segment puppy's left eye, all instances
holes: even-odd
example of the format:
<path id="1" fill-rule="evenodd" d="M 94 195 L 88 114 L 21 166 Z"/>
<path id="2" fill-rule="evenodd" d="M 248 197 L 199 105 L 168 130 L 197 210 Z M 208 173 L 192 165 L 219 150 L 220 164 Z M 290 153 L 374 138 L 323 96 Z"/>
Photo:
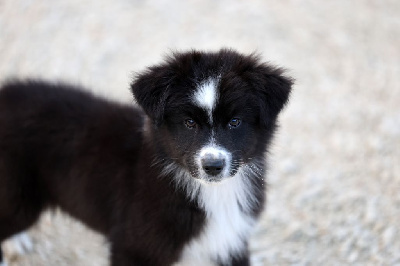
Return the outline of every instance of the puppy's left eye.
<path id="1" fill-rule="evenodd" d="M 185 120 L 185 122 L 186 127 L 188 127 L 190 129 L 194 128 L 194 126 L 195 128 L 197 124 L 196 123 L 193 119 L 189 119 Z"/>
<path id="2" fill-rule="evenodd" d="M 238 118 L 232 118 L 230 122 L 229 121 L 229 126 L 230 128 L 234 128 L 238 127 L 241 123 L 241 120 Z"/>

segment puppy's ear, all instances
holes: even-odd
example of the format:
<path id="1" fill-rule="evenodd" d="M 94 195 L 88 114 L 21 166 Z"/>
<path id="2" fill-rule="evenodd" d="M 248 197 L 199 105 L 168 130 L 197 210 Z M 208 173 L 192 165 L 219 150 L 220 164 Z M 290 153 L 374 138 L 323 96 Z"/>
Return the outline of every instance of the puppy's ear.
<path id="1" fill-rule="evenodd" d="M 291 78 L 284 75 L 284 70 L 280 68 L 273 67 L 266 64 L 262 64 L 258 66 L 252 79 L 255 87 L 257 91 L 256 95 L 259 97 L 258 101 L 260 101 L 260 122 L 262 126 L 267 127 L 270 123 L 275 121 L 279 113 L 288 101 L 293 83 L 294 83 L 294 79 Z"/>
<path id="2" fill-rule="evenodd" d="M 147 115 L 151 118 L 156 125 L 161 125 L 164 117 L 165 104 L 169 95 L 169 87 L 173 79 L 173 73 L 169 71 L 167 67 L 161 65 L 148 68 L 147 70 L 137 75 L 134 80 L 131 84 L 131 90 L 135 97 L 137 102 L 142 108 Z"/>

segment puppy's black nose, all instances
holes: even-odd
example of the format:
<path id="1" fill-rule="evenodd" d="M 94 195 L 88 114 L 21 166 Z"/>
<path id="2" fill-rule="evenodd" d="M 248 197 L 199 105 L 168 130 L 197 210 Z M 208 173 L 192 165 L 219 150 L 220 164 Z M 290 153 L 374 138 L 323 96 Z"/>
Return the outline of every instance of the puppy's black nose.
<path id="1" fill-rule="evenodd" d="M 225 160 L 223 159 L 208 157 L 201 159 L 201 161 L 203 169 L 208 175 L 215 176 L 221 173 L 225 165 Z"/>

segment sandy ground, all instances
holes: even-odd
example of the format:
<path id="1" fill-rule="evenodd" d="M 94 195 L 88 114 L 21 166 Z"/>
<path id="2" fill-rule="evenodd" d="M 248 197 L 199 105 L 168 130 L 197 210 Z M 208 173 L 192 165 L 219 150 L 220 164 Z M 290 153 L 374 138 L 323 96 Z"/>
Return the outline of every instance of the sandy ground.
<path id="1" fill-rule="evenodd" d="M 218 1 L 72 0 L 66 1 L 0 0 L 0 81 L 13 77 L 38 77 L 52 80 L 61 79 L 85 85 L 97 93 L 116 100 L 131 102 L 128 86 L 132 73 L 158 61 L 171 50 L 202 49 L 218 49 L 222 47 L 232 47 L 243 52 L 259 51 L 266 60 L 286 67 L 297 80 L 291 103 L 281 117 L 281 127 L 270 158 L 271 166 L 269 177 L 268 207 L 252 240 L 253 265 L 400 265 L 400 16 L 400 1 L 395 0 L 277 1 Z M 16 253 L 11 241 L 4 244 L 10 265 L 107 265 L 107 244 L 104 239 L 70 218 L 58 213 L 46 213 L 39 224 L 28 232 L 34 243 L 33 250 L 23 255 Z"/>

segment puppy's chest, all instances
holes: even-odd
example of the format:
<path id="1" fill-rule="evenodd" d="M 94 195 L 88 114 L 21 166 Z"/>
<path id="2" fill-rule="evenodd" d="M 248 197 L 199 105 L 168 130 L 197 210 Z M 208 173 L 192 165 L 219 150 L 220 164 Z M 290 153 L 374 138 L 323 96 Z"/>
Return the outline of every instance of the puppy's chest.
<path id="1" fill-rule="evenodd" d="M 194 265 L 214 265 L 216 260 L 223 262 L 229 260 L 232 255 L 241 254 L 246 247 L 246 242 L 255 223 L 255 219 L 250 215 L 245 213 L 239 205 L 237 197 L 224 195 L 220 197 L 216 194 L 204 193 L 200 199 L 206 214 L 206 218 L 204 227 L 198 236 L 189 241 L 185 246 L 182 253 L 180 261 L 175 265 Z"/>

